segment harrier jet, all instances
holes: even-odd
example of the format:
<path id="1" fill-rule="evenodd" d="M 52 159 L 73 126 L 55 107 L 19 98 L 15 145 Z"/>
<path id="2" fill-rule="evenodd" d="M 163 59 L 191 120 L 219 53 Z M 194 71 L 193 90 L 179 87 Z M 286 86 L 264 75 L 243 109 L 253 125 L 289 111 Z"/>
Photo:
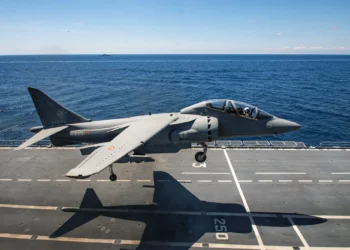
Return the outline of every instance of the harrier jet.
<path id="1" fill-rule="evenodd" d="M 80 148 L 82 155 L 89 154 L 86 159 L 77 166 L 69 171 L 66 176 L 72 178 L 87 178 L 109 167 L 111 181 L 115 181 L 117 177 L 113 171 L 112 164 L 116 162 L 121 163 L 125 162 L 146 160 L 145 154 L 166 153 L 174 153 L 186 148 L 190 148 L 192 143 L 197 143 L 203 147 L 203 151 L 195 153 L 195 160 L 203 163 L 206 159 L 207 147 L 206 143 L 220 139 L 242 136 L 259 136 L 285 133 L 299 129 L 300 125 L 290 121 L 276 117 L 254 106 L 242 102 L 231 100 L 210 100 L 201 102 L 185 108 L 177 112 L 145 115 L 119 119 L 93 121 L 85 118 L 64 107 L 39 90 L 32 88 L 28 88 L 42 125 L 29 129 L 36 134 L 17 148 L 17 150 L 25 148 L 49 136 L 53 146 L 60 146 L 85 143 L 91 144 Z"/>

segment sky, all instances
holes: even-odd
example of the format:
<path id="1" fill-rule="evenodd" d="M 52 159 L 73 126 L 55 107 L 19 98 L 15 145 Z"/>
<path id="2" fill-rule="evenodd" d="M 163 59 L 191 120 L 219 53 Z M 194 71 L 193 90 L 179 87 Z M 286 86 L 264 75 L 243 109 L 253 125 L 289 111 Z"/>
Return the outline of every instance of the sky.
<path id="1" fill-rule="evenodd" d="M 82 1 L 66 0 L 55 1 L 23 0 L 0 0 L 0 55 L 19 54 L 185 54 L 350 54 L 350 0 L 244 0 L 240 1 L 214 0 L 174 0 L 135 0 L 96 1 L 86 0 Z"/>

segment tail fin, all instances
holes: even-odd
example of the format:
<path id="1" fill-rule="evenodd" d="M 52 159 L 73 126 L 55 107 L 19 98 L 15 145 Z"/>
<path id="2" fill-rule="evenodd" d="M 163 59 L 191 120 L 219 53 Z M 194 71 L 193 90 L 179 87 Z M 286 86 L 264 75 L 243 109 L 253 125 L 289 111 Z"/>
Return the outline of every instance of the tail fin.
<path id="1" fill-rule="evenodd" d="M 44 93 L 37 89 L 28 87 L 28 90 L 31 96 L 35 106 L 40 119 L 44 127 L 60 126 L 65 125 L 71 123 L 76 123 L 87 122 L 92 121 L 83 117 L 66 108 L 52 99 Z"/>

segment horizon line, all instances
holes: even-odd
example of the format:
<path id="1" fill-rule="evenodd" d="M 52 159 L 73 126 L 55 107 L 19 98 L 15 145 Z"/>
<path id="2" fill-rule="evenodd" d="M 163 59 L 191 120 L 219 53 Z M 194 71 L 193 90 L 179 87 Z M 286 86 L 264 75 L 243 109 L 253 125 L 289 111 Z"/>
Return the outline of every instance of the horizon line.
<path id="1" fill-rule="evenodd" d="M 226 56 L 235 55 L 274 55 L 295 56 L 306 56 L 310 55 L 317 56 L 350 56 L 350 54 L 333 54 L 309 53 L 293 54 L 289 53 L 285 54 L 281 53 L 121 53 L 116 54 L 112 53 L 113 54 L 105 53 L 63 53 L 61 54 L 0 54 L 0 56 L 51 56 L 78 55 L 95 55 L 102 56 L 104 55 L 109 56 L 118 55 L 116 56 L 123 55 L 174 55 L 172 56 L 180 55 L 178 56 L 185 55 L 203 55 L 207 56 L 214 55 L 228 55 Z"/>

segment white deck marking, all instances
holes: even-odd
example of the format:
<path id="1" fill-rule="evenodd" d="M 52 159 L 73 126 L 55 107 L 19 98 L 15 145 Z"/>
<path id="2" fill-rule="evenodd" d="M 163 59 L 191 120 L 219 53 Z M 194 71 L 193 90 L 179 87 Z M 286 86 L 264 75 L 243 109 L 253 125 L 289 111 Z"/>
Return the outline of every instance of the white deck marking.
<path id="1" fill-rule="evenodd" d="M 287 217 L 289 221 L 296 233 L 303 244 L 305 248 L 306 247 L 308 250 L 309 246 L 305 239 L 296 225 L 292 219 L 293 218 Z"/>
<path id="2" fill-rule="evenodd" d="M 22 182 L 28 181 L 32 181 L 32 179 L 18 179 L 18 181 L 24 181 Z"/>
<path id="3" fill-rule="evenodd" d="M 42 182 L 48 182 L 52 180 L 50 179 L 37 179 L 37 181 Z"/>
<path id="4" fill-rule="evenodd" d="M 232 180 L 218 180 L 219 183 L 232 183 Z"/>
<path id="5" fill-rule="evenodd" d="M 272 180 L 258 180 L 258 182 L 272 182 Z"/>
<path id="6" fill-rule="evenodd" d="M 197 180 L 197 182 L 204 182 L 208 183 L 209 182 L 213 182 L 210 180 Z"/>
<path id="7" fill-rule="evenodd" d="M 192 183 L 192 181 L 190 180 L 177 180 L 178 182 L 183 183 Z"/>
<path id="8" fill-rule="evenodd" d="M 293 181 L 291 180 L 278 180 L 278 182 L 289 182 L 289 183 Z"/>
<path id="9" fill-rule="evenodd" d="M 239 183 L 238 179 L 231 163 L 231 161 L 227 153 L 226 149 L 223 149 L 224 153 L 230 169 L 235 182 L 240 195 L 244 205 L 246 212 L 248 212 L 250 213 L 250 209 L 244 195 Z M 250 215 L 249 218 L 252 228 L 257 239 L 259 245 L 262 250 L 266 249 L 265 248 L 262 239 L 255 223 L 254 218 Z"/>
<path id="10" fill-rule="evenodd" d="M 205 174 L 211 175 L 209 174 L 216 175 L 230 175 L 230 173 L 226 172 L 182 172 L 182 174 L 189 175 Z"/>
<path id="11" fill-rule="evenodd" d="M 23 209 L 27 209 L 44 210 L 55 210 L 59 207 L 49 206 L 39 206 L 23 205 L 7 204 L 0 204 L 0 208 L 10 208 Z"/>
<path id="12" fill-rule="evenodd" d="M 54 181 L 61 182 L 68 182 L 72 180 L 62 179 L 57 179 Z"/>
<path id="13" fill-rule="evenodd" d="M 239 182 L 245 183 L 249 183 L 253 181 L 251 180 L 239 180 Z"/>
<path id="14" fill-rule="evenodd" d="M 256 175 L 278 175 L 282 174 L 281 175 L 285 174 L 290 175 L 303 175 L 307 173 L 305 172 L 255 172 Z"/>
<path id="15" fill-rule="evenodd" d="M 21 124 L 18 124 L 7 128 L 0 131 L 0 133 L 8 130 L 15 127 L 19 126 Z"/>
<path id="16" fill-rule="evenodd" d="M 314 181 L 310 180 L 298 180 L 298 182 L 305 183 L 310 183 Z"/>
<path id="17" fill-rule="evenodd" d="M 350 180 L 339 180 L 339 182 L 350 182 Z"/>
<path id="18" fill-rule="evenodd" d="M 137 182 L 151 182 L 151 180 L 137 180 Z M 128 181 L 130 181 L 129 179 Z"/>
<path id="19" fill-rule="evenodd" d="M 12 181 L 12 179 L 0 179 L 0 181 Z"/>
<path id="20" fill-rule="evenodd" d="M 105 179 L 100 179 L 96 181 L 99 182 L 106 182 L 111 180 Z M 119 181 L 120 181 L 120 180 L 119 179 Z"/>
<path id="21" fill-rule="evenodd" d="M 350 172 L 332 172 L 334 173 L 330 173 L 333 175 L 350 175 Z"/>
<path id="22" fill-rule="evenodd" d="M 333 180 L 319 180 L 320 183 L 329 183 L 333 182 Z"/>

